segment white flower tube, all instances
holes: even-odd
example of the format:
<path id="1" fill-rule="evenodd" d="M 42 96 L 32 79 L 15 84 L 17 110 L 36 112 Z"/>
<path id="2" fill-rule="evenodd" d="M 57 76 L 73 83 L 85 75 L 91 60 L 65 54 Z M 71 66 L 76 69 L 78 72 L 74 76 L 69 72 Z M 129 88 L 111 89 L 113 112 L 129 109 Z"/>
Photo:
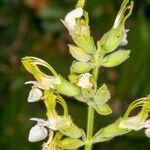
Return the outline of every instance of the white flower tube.
<path id="1" fill-rule="evenodd" d="M 83 14 L 83 10 L 80 6 L 79 8 L 77 8 L 73 10 L 67 14 L 64 21 L 63 22 L 68 29 L 68 30 L 72 32 L 76 29 L 77 23 L 76 24 L 76 19 L 81 17 Z"/>
<path id="2" fill-rule="evenodd" d="M 31 142 L 36 142 L 40 141 L 44 139 L 48 136 L 48 132 L 46 128 L 43 128 L 45 127 L 39 124 L 37 124 L 33 127 L 32 127 L 29 133 L 28 141 L 29 140 Z"/>

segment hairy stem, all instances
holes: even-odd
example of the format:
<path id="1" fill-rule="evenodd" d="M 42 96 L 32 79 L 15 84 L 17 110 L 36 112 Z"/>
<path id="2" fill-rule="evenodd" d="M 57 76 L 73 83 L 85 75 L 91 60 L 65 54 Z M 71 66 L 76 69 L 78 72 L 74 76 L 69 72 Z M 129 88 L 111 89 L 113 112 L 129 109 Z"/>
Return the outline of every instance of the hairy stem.
<path id="1" fill-rule="evenodd" d="M 92 143 L 90 142 L 92 139 L 93 133 L 94 119 L 94 108 L 93 107 L 89 105 L 88 110 L 88 116 L 87 131 L 87 139 L 88 141 L 86 145 L 85 146 L 85 150 L 91 150 L 92 148 Z M 94 90 L 96 91 L 97 89 L 97 85 L 98 71 L 98 67 L 96 67 L 92 70 L 94 71 L 92 72 L 95 84 Z"/>

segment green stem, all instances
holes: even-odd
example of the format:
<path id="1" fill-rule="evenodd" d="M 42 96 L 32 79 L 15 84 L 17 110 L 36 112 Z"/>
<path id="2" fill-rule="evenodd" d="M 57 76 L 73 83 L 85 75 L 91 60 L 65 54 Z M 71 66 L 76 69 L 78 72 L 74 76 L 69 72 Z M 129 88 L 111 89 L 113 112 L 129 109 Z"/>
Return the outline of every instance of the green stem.
<path id="1" fill-rule="evenodd" d="M 88 142 L 86 146 L 85 145 L 85 150 L 91 150 L 92 146 L 92 143 L 89 142 L 92 140 L 93 131 L 94 117 L 94 108 L 90 106 L 89 105 L 88 112 L 88 118 L 87 131 L 87 138 Z"/>
<path id="2" fill-rule="evenodd" d="M 87 144 L 85 146 L 85 150 L 91 150 L 92 149 L 92 145 L 93 145 L 91 142 L 93 134 L 94 119 L 94 108 L 93 107 L 89 105 L 88 110 L 88 116 L 87 131 Z M 98 71 L 98 67 L 95 67 L 93 70 L 92 75 L 93 73 L 93 77 L 95 81 L 95 86 L 94 90 L 97 90 L 97 85 Z"/>

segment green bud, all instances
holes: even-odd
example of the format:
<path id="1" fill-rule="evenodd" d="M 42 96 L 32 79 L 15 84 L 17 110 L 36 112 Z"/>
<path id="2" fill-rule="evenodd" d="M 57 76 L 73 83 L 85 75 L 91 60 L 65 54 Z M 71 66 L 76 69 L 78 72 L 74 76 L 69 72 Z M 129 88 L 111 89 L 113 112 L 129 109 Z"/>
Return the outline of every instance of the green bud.
<path id="1" fill-rule="evenodd" d="M 77 60 L 83 62 L 87 62 L 91 59 L 91 55 L 87 54 L 81 49 L 78 47 L 71 45 L 69 45 L 69 49 L 72 56 Z"/>
<path id="2" fill-rule="evenodd" d="M 80 138 L 83 134 L 82 135 L 82 130 L 76 126 L 76 125 L 72 123 L 70 126 L 66 127 L 63 129 L 61 131 L 62 134 L 72 138 Z"/>
<path id="3" fill-rule="evenodd" d="M 93 140 L 94 143 L 102 142 L 107 141 L 117 136 L 125 134 L 131 130 L 124 129 L 119 127 L 120 123 L 122 119 L 117 120 L 115 123 L 114 123 L 108 126 L 101 129 L 94 135 Z"/>
<path id="4" fill-rule="evenodd" d="M 74 85 L 66 80 L 60 76 L 61 84 L 56 84 L 54 85 L 57 90 L 60 94 L 63 94 L 67 96 L 76 96 L 80 94 L 80 88 L 78 86 Z"/>
<path id="5" fill-rule="evenodd" d="M 112 111 L 110 107 L 106 104 L 102 104 L 104 105 L 94 105 L 94 109 L 96 110 L 98 114 L 103 115 L 108 115 L 112 113 Z"/>
<path id="6" fill-rule="evenodd" d="M 90 26 L 85 25 L 79 33 L 74 33 L 72 36 L 72 37 L 74 41 L 77 45 L 79 47 L 84 51 L 89 54 L 94 53 L 96 50 L 95 44 L 93 39 L 90 34 L 89 27 Z"/>
<path id="7" fill-rule="evenodd" d="M 84 63 L 86 62 L 82 62 L 74 61 L 71 67 L 71 72 L 76 73 L 80 73 L 78 74 L 89 72 L 93 67 L 91 63 L 88 62 Z"/>
<path id="8" fill-rule="evenodd" d="M 76 7 L 76 8 L 81 7 L 83 8 L 85 4 L 85 0 L 78 0 Z"/>
<path id="9" fill-rule="evenodd" d="M 129 58 L 130 50 L 119 50 L 115 52 L 109 55 L 108 55 L 105 57 L 104 58 L 102 62 L 102 66 L 107 67 L 114 67 L 119 65 Z"/>
<path id="10" fill-rule="evenodd" d="M 80 147 L 84 145 L 84 142 L 78 139 L 70 138 L 66 138 L 58 142 L 58 146 L 63 149 L 75 149 Z"/>
<path id="11" fill-rule="evenodd" d="M 122 28 L 115 28 L 117 29 L 112 28 L 110 31 L 105 34 L 104 35 L 98 44 L 99 46 L 101 45 L 107 54 L 108 53 L 113 51 L 120 45 L 121 39 L 122 41 L 123 32 Z"/>
<path id="12" fill-rule="evenodd" d="M 110 93 L 106 85 L 105 84 L 101 86 L 96 93 L 94 97 L 94 100 L 97 105 L 102 105 L 106 103 L 110 98 Z"/>

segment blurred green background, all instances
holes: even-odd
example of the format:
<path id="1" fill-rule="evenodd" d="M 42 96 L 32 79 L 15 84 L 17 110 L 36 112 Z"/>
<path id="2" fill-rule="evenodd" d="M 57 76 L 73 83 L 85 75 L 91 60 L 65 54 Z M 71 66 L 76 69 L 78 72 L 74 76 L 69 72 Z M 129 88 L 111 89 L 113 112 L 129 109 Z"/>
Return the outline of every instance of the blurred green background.
<path id="1" fill-rule="evenodd" d="M 29 130 L 34 125 L 28 118 L 35 117 L 43 117 L 44 119 L 45 110 L 42 103 L 28 104 L 27 101 L 28 92 L 30 91 L 30 87 L 24 85 L 24 82 L 33 79 L 31 75 L 26 72 L 21 63 L 21 58 L 27 55 L 39 57 L 49 62 L 57 71 L 65 77 L 69 74 L 69 67 L 73 59 L 71 57 L 68 52 L 67 43 L 73 43 L 67 31 L 60 21 L 61 17 L 63 19 L 66 13 L 70 11 L 74 6 L 77 0 L 0 0 L 0 150 L 40 150 L 42 142 L 36 143 L 29 143 L 27 139 Z M 118 67 L 110 69 L 106 69 L 102 68 L 99 77 L 99 84 L 104 82 L 109 85 L 112 97 L 110 105 L 113 110 L 113 115 L 106 117 L 96 115 L 95 122 L 95 131 L 111 122 L 123 114 L 130 102 L 134 99 L 148 95 L 150 92 L 150 0 L 135 0 L 135 7 L 132 15 L 128 20 L 126 26 L 131 30 L 128 34 L 128 39 L 129 43 L 126 47 L 132 50 L 131 57 L 122 65 Z M 122 0 L 87 0 L 86 7 L 90 15 L 91 31 L 96 41 L 107 31 L 111 28 Z M 143 131 L 139 132 L 132 132 L 122 137 L 118 137 L 108 142 L 95 145 L 93 150 L 121 150 L 146 150 L 150 149 L 150 140 L 144 136 Z M 82 104 L 66 97 L 70 112 L 74 121 L 83 128 L 86 129 L 86 107 Z"/>

